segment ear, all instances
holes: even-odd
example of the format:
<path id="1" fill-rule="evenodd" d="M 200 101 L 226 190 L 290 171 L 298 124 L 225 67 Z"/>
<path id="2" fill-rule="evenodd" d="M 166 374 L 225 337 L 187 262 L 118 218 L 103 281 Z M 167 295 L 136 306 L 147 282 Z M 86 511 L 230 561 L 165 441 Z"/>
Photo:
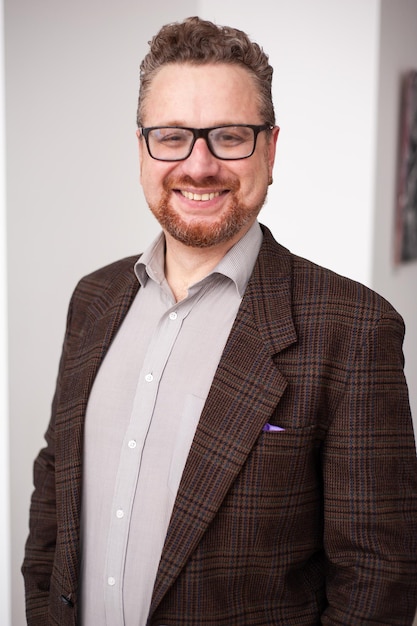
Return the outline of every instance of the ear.
<path id="1" fill-rule="evenodd" d="M 136 134 L 138 141 L 139 160 L 140 170 L 140 181 L 141 183 L 142 175 L 143 155 L 143 139 L 141 135 L 140 130 L 136 130 Z"/>
<path id="2" fill-rule="evenodd" d="M 268 150 L 269 170 L 269 178 L 272 183 L 272 174 L 275 160 L 276 152 L 276 147 L 279 133 L 280 129 L 277 125 L 272 129 L 272 133 L 269 142 Z"/>

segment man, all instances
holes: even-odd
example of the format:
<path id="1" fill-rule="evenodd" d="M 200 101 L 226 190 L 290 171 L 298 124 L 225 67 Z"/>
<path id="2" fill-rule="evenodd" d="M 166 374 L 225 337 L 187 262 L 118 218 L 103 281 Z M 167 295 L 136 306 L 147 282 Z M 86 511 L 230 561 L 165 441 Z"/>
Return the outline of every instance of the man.
<path id="1" fill-rule="evenodd" d="M 122 260 L 83 279 L 72 297 L 47 443 L 35 464 L 35 487 L 24 567 L 28 624 L 139 626 L 328 625 L 411 624 L 416 606 L 417 582 L 416 459 L 401 347 L 404 329 L 401 318 L 385 300 L 364 287 L 295 256 L 275 242 L 270 232 L 256 221 L 272 177 L 278 131 L 271 98 L 272 69 L 264 52 L 239 31 L 193 18 L 163 27 L 153 40 L 141 67 L 138 125 L 141 181 L 148 205 L 162 226 L 162 233 L 140 258 Z"/>

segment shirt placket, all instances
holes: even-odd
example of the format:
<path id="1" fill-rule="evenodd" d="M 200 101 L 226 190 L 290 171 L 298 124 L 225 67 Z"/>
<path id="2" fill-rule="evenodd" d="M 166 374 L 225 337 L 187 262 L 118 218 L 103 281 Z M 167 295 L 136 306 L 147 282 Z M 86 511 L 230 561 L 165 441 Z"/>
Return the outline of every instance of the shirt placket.
<path id="1" fill-rule="evenodd" d="M 104 586 L 105 608 L 107 625 L 124 626 L 123 591 L 123 574 L 125 565 L 132 511 L 141 464 L 147 437 L 151 424 L 157 398 L 158 388 L 165 366 L 182 326 L 184 320 L 193 306 L 195 298 L 189 298 L 170 308 L 161 319 L 150 342 L 139 377 L 129 424 L 123 440 L 112 506 L 108 537 Z"/>

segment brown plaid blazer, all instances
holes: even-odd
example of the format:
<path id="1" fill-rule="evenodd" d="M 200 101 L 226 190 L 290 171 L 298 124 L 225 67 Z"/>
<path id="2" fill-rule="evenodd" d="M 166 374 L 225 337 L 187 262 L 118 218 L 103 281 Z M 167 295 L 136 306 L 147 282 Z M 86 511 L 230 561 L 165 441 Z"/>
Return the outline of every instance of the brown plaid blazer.
<path id="1" fill-rule="evenodd" d="M 156 578 L 148 626 L 223 626 L 411 625 L 417 602 L 417 466 L 402 355 L 403 325 L 401 318 L 385 300 L 366 288 L 287 252 L 264 228 L 264 242 L 211 387 L 185 467 Z M 77 595 L 78 583 L 83 425 L 89 393 L 100 364 L 138 289 L 131 257 L 97 271 L 80 282 L 71 301 L 51 420 L 46 436 L 47 446 L 35 461 L 35 489 L 31 506 L 30 529 L 23 568 L 26 587 L 28 625 L 77 625 Z M 264 431 L 265 423 L 281 426 L 284 432 Z"/>

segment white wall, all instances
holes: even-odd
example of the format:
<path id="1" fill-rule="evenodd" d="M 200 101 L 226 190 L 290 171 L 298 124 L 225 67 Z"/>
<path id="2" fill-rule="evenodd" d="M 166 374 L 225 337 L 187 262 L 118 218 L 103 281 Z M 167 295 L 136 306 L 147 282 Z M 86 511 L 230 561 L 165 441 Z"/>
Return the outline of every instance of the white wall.
<path id="1" fill-rule="evenodd" d="M 368 284 L 375 282 L 372 246 L 376 178 L 375 168 L 380 0 L 274 0 L 227 2 L 220 0 L 155 0 L 149 8 L 134 0 L 75 0 L 59 3 L 54 0 L 5 0 L 6 50 L 9 281 L 10 402 L 13 626 L 24 626 L 23 587 L 19 571 L 26 534 L 32 463 L 46 429 L 65 321 L 66 307 L 73 287 L 81 275 L 116 258 L 140 251 L 157 230 L 140 193 L 138 181 L 135 117 L 139 62 L 147 47 L 147 42 L 162 23 L 194 14 L 241 27 L 263 44 L 275 68 L 274 92 L 280 135 L 274 185 L 260 218 L 271 227 L 276 237 L 293 251 Z M 382 256 L 387 242 L 379 241 Z M 386 288 L 382 277 L 380 291 Z"/>
<path id="2" fill-rule="evenodd" d="M 0 552 L 2 559 L 0 573 L 0 624 L 7 626 L 10 622 L 10 539 L 10 522 L 9 473 L 9 445 L 8 394 L 7 357 L 7 286 L 6 229 L 5 156 L 4 94 L 4 35 L 3 12 L 3 0 L 0 0 L 0 505 L 1 509 L 0 524 Z"/>
<path id="3" fill-rule="evenodd" d="M 270 191 L 268 203 L 260 217 L 272 230 L 278 240 L 294 252 L 367 284 L 371 278 L 371 210 L 373 199 L 373 163 L 375 132 L 379 0 L 301 0 L 241 1 L 237 12 L 235 2 L 227 3 L 222 0 L 200 0 L 201 16 L 242 28 L 263 45 L 274 68 L 274 97 L 277 121 L 281 128 L 273 186 Z"/>

